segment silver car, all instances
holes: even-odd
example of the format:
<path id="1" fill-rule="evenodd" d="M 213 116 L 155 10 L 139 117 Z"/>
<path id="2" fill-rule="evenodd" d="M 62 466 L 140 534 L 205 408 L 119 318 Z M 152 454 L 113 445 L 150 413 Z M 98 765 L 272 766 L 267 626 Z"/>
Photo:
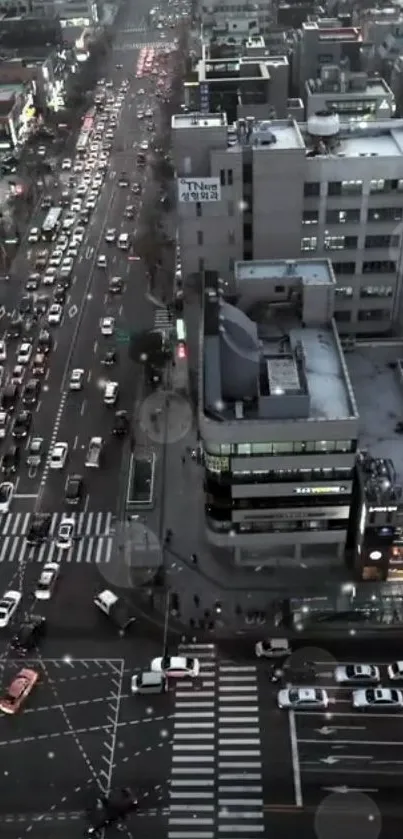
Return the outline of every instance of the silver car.
<path id="1" fill-rule="evenodd" d="M 339 684 L 378 684 L 380 681 L 380 672 L 377 666 L 369 664 L 350 664 L 336 667 L 334 674 L 335 681 Z"/>

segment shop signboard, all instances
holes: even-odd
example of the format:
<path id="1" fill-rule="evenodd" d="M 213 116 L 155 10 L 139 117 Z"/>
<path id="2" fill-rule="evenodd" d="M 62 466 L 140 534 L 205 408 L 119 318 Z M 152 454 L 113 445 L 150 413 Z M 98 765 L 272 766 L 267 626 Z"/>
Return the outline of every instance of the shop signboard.
<path id="1" fill-rule="evenodd" d="M 177 182 L 178 188 L 178 199 L 180 203 L 207 203 L 216 202 L 221 200 L 221 187 L 219 178 L 210 177 L 204 178 L 179 178 Z"/>

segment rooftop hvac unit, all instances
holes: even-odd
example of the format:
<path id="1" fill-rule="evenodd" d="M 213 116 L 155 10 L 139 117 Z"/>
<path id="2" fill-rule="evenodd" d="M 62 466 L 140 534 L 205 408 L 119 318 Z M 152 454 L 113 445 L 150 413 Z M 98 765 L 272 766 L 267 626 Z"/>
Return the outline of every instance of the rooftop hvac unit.
<path id="1" fill-rule="evenodd" d="M 309 134 L 314 137 L 323 138 L 330 138 L 338 135 L 340 128 L 340 122 L 339 115 L 336 113 L 325 111 L 320 111 L 308 119 L 308 123 L 307 125 Z"/>

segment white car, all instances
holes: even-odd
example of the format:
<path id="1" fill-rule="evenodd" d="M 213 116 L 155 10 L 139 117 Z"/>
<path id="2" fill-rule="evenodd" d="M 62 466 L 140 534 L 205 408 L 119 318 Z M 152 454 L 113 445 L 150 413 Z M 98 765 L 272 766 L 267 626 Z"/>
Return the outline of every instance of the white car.
<path id="1" fill-rule="evenodd" d="M 6 435 L 7 431 L 8 420 L 8 416 L 7 412 L 3 411 L 0 411 L 0 439 L 4 439 Z"/>
<path id="2" fill-rule="evenodd" d="M 72 162 L 71 159 L 67 158 L 65 158 L 62 162 L 62 169 L 63 171 L 67 171 L 71 170 L 72 166 Z"/>
<path id="3" fill-rule="evenodd" d="M 82 183 L 77 187 L 76 194 L 78 198 L 80 198 L 86 195 L 87 191 L 87 185 L 88 184 Z"/>
<path id="4" fill-rule="evenodd" d="M 394 688 L 375 687 L 377 688 L 370 688 L 353 691 L 352 698 L 353 708 L 361 710 L 371 709 L 380 710 L 398 710 L 403 707 L 403 695 L 402 691 Z"/>
<path id="5" fill-rule="evenodd" d="M 49 562 L 44 565 L 38 580 L 34 593 L 35 598 L 38 600 L 49 600 L 51 596 L 60 571 L 60 564 L 55 562 Z"/>
<path id="6" fill-rule="evenodd" d="M 77 243 L 81 244 L 85 236 L 86 232 L 84 227 L 78 226 L 74 229 L 74 230 L 72 234 L 72 243 L 77 244 Z"/>
<path id="7" fill-rule="evenodd" d="M 15 487 L 12 483 L 7 481 L 0 484 L 0 513 L 8 513 L 14 495 Z"/>
<path id="8" fill-rule="evenodd" d="M 80 212 L 82 208 L 82 200 L 81 198 L 77 198 L 73 200 L 73 201 L 70 208 L 72 212 Z"/>
<path id="9" fill-rule="evenodd" d="M 86 200 L 85 208 L 87 211 L 91 211 L 95 209 L 96 205 L 96 199 L 92 198 L 88 198 L 87 202 Z"/>
<path id="10" fill-rule="evenodd" d="M 76 240 L 71 243 L 68 248 L 67 253 L 67 257 L 70 258 L 74 259 L 78 257 L 79 249 L 79 245 L 80 243 Z"/>
<path id="11" fill-rule="evenodd" d="M 28 365 L 32 355 L 33 348 L 31 342 L 23 342 L 20 346 L 18 350 L 17 357 L 17 363 L 20 365 Z"/>
<path id="12" fill-rule="evenodd" d="M 84 374 L 84 370 L 79 368 L 73 369 L 70 377 L 69 386 L 69 391 L 77 391 L 82 389 L 83 385 Z"/>
<path id="13" fill-rule="evenodd" d="M 378 684 L 380 681 L 380 671 L 378 667 L 370 664 L 349 664 L 351 665 L 340 666 L 336 667 L 334 674 L 335 681 L 339 684 Z"/>
<path id="14" fill-rule="evenodd" d="M 100 268 L 106 269 L 107 267 L 107 259 L 106 255 L 102 254 L 100 254 L 97 258 L 97 267 Z"/>
<path id="15" fill-rule="evenodd" d="M 60 470 L 64 468 L 66 462 L 68 451 L 68 446 L 67 442 L 59 442 L 54 445 L 51 455 L 49 466 L 51 469 L 55 469 Z"/>
<path id="16" fill-rule="evenodd" d="M 119 386 L 117 382 L 110 381 L 106 384 L 104 392 L 103 401 L 105 405 L 112 406 L 116 404 L 119 390 Z"/>
<path id="17" fill-rule="evenodd" d="M 387 671 L 389 679 L 403 681 L 403 661 L 397 661 L 387 666 Z"/>
<path id="18" fill-rule="evenodd" d="M 199 659 L 180 656 L 168 656 L 163 658 L 161 657 L 153 659 L 150 666 L 152 672 L 163 673 L 169 677 L 175 678 L 198 677 L 200 670 Z"/>
<path id="19" fill-rule="evenodd" d="M 279 691 L 277 698 L 277 703 L 279 708 L 289 710 L 308 710 L 327 709 L 329 701 L 327 693 L 324 689 L 311 687 L 307 688 L 291 687 Z"/>
<path id="20" fill-rule="evenodd" d="M 101 332 L 103 336 L 111 336 L 114 334 L 115 324 L 115 319 L 112 317 L 106 317 L 101 320 Z"/>
<path id="21" fill-rule="evenodd" d="M 277 658 L 284 658 L 291 654 L 292 649 L 287 639 L 271 639 L 262 641 L 256 643 L 255 648 L 255 655 L 259 658 L 264 657 L 273 660 Z"/>
<path id="22" fill-rule="evenodd" d="M 149 147 L 148 141 L 142 141 L 140 144 L 140 150 L 143 151 L 147 151 Z"/>
<path id="23" fill-rule="evenodd" d="M 22 597 L 22 593 L 14 590 L 10 590 L 5 593 L 0 601 L 0 628 L 6 627 L 17 609 Z"/>
<path id="24" fill-rule="evenodd" d="M 116 240 L 117 236 L 117 231 L 115 228 L 111 228 L 106 231 L 105 238 L 105 242 L 109 243 L 110 244 L 114 244 Z"/>
<path id="25" fill-rule="evenodd" d="M 50 325 L 60 325 L 62 319 L 63 313 L 63 307 L 59 304 L 55 303 L 50 306 L 48 311 L 47 320 Z"/>
<path id="26" fill-rule="evenodd" d="M 50 268 L 58 268 L 61 262 L 64 257 L 63 251 L 59 250 L 55 250 L 51 256 L 48 264 Z"/>
<path id="27" fill-rule="evenodd" d="M 61 522 L 59 526 L 57 536 L 56 543 L 56 547 L 60 549 L 69 549 L 72 547 L 74 535 L 75 525 L 75 521 L 72 517 L 67 518 L 66 516 Z"/>
<path id="28" fill-rule="evenodd" d="M 69 277 L 72 271 L 74 263 L 74 260 L 70 257 L 65 257 L 61 265 L 60 270 L 60 275 L 63 277 Z"/>
<path id="29" fill-rule="evenodd" d="M 83 172 L 84 168 L 84 165 L 82 161 L 76 161 L 74 165 L 74 171 L 75 173 L 79 173 Z"/>
<path id="30" fill-rule="evenodd" d="M 22 384 L 24 378 L 25 372 L 25 368 L 20 364 L 14 367 L 11 375 L 11 379 L 13 383 L 18 384 Z"/>
<path id="31" fill-rule="evenodd" d="M 2 362 L 6 361 L 7 356 L 6 345 L 4 340 L 0 340 L 0 362 Z"/>
<path id="32" fill-rule="evenodd" d="M 48 267 L 45 272 L 43 276 L 43 284 L 46 285 L 53 285 L 55 282 L 57 275 L 57 271 L 58 269 L 54 266 L 52 267 Z"/>
<path id="33" fill-rule="evenodd" d="M 35 227 L 30 230 L 28 238 L 28 242 L 32 244 L 37 244 L 40 240 L 40 229 Z"/>
<path id="34" fill-rule="evenodd" d="M 57 249 L 62 251 L 63 252 L 67 249 L 69 244 L 69 240 L 67 236 L 63 235 L 56 241 L 56 247 Z"/>

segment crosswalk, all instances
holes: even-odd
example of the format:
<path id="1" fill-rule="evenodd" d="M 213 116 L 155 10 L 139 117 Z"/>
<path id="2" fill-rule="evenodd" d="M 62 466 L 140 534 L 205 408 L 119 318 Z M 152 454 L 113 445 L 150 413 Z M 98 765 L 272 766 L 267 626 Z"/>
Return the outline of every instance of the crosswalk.
<path id="1" fill-rule="evenodd" d="M 75 532 L 77 537 L 90 536 L 97 536 L 110 535 L 113 530 L 113 516 L 112 512 L 89 512 L 85 513 L 71 514 L 75 521 Z M 0 515 L 0 538 L 7 536 L 25 536 L 28 532 L 32 515 L 32 513 L 27 513 L 18 512 Z M 49 532 L 49 537 L 55 536 L 62 519 L 66 517 L 66 513 L 53 513 L 51 517 L 51 522 Z"/>
<path id="2" fill-rule="evenodd" d="M 168 821 L 168 839 L 226 839 L 234 835 L 239 839 L 249 839 L 260 836 L 265 831 L 264 822 L 262 766 L 256 666 L 240 666 L 217 659 L 214 644 L 190 644 L 181 646 L 179 654 L 198 658 L 200 662 L 200 675 L 197 680 L 181 680 L 176 687 L 174 717 L 173 750 L 170 789 L 170 813 Z"/>
<path id="3" fill-rule="evenodd" d="M 156 308 L 154 314 L 154 329 L 157 329 L 167 334 L 171 331 L 172 327 L 172 317 L 167 306 L 162 306 Z"/>

